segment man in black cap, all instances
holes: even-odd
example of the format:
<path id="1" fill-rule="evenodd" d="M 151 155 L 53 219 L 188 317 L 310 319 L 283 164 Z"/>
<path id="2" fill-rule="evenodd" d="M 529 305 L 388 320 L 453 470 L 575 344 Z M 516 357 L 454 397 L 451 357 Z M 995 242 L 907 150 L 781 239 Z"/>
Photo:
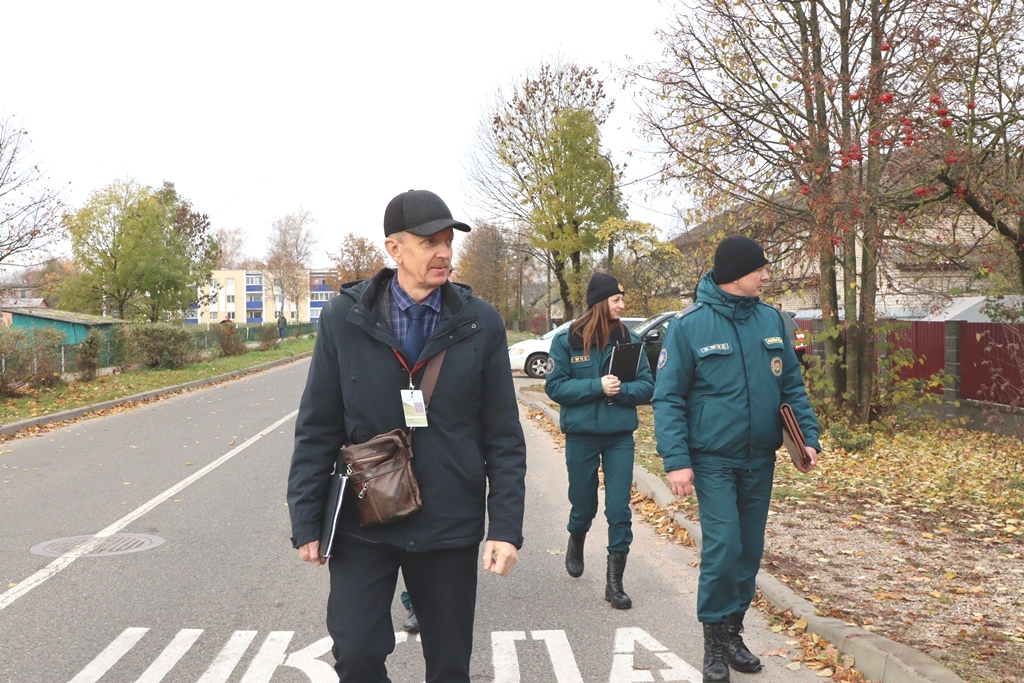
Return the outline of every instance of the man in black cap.
<path id="1" fill-rule="evenodd" d="M 697 601 L 698 620 L 703 624 L 705 644 L 703 680 L 709 682 L 729 681 L 729 667 L 748 674 L 761 670 L 761 662 L 742 642 L 743 618 L 754 595 L 755 579 L 761 560 L 772 487 L 776 451 L 782 444 L 781 403 L 791 404 L 806 439 L 810 471 L 817 463 L 819 426 L 807 398 L 798 361 L 780 311 L 758 299 L 769 278 L 767 253 L 754 240 L 738 235 L 724 238 L 716 249 L 713 268 L 698 284 L 696 302 L 671 320 L 659 359 L 653 400 L 657 446 L 673 493 L 680 497 L 697 493 L 703 539 Z"/>
<path id="2" fill-rule="evenodd" d="M 511 572 L 521 546 L 524 505 L 525 447 L 508 359 L 504 324 L 495 308 L 470 294 L 469 288 L 449 281 L 454 230 L 469 231 L 469 226 L 454 219 L 444 202 L 433 192 L 412 189 L 393 198 L 384 214 L 385 247 L 398 269 L 384 269 L 368 281 L 348 284 L 324 308 L 306 386 L 300 405 L 288 489 L 294 544 L 303 560 L 318 566 L 329 561 L 331 586 L 327 619 L 340 683 L 383 683 L 388 681 L 385 660 L 395 646 L 390 609 L 400 568 L 419 621 L 428 683 L 468 683 L 476 596 L 478 547 L 483 539 L 482 568 L 503 576 Z M 341 537 L 328 560 L 318 555 L 321 518 L 329 477 L 341 446 L 360 443 L 397 428 L 409 427 L 401 395 L 420 385 L 427 360 L 444 349 L 446 354 L 425 417 L 427 425 L 412 430 L 413 470 L 419 484 L 423 508 L 403 521 L 375 528 L 361 528 L 351 492 L 344 498 L 339 524 Z"/>

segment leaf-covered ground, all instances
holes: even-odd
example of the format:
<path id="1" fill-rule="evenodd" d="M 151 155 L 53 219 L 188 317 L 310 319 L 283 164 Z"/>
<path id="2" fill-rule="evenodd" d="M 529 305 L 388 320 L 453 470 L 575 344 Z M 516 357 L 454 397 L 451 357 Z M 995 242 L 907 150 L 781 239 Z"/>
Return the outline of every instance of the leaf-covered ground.
<path id="1" fill-rule="evenodd" d="M 818 468 L 811 475 L 800 475 L 784 457 L 779 460 L 763 567 L 817 606 L 821 613 L 836 617 L 927 653 L 968 681 L 1003 683 L 1024 681 L 1024 445 L 1019 439 L 966 430 L 942 428 L 874 436 L 874 442 L 858 453 L 848 453 L 828 442 Z M 801 664 L 835 681 L 856 681 L 859 674 L 825 642 L 822 646 L 788 615 L 761 604 L 777 628 L 792 637 L 791 665 Z M 640 409 L 641 425 L 636 434 L 637 463 L 663 475 L 655 450 L 652 411 L 647 407 Z M 637 496 L 633 506 L 667 541 L 690 542 L 651 501 Z M 696 497 L 676 501 L 672 507 L 697 520 Z"/>
<path id="2" fill-rule="evenodd" d="M 859 453 L 848 453 L 825 440 L 826 451 L 812 475 L 801 475 L 782 457 L 777 468 L 764 567 L 817 606 L 819 610 L 923 651 L 969 681 L 1008 683 L 1024 679 L 1024 445 L 1019 439 L 961 429 L 937 429 L 874 436 L 874 442 Z M 641 410 L 641 427 L 636 436 L 638 460 L 657 473 L 661 464 L 654 452 L 653 419 L 649 407 Z M 698 518 L 695 496 L 673 504 L 693 519 Z"/>

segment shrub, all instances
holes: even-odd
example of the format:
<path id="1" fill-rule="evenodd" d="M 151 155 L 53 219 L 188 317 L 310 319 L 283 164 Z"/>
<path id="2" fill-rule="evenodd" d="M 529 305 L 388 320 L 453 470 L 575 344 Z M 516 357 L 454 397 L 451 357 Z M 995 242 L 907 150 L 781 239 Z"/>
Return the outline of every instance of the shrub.
<path id="1" fill-rule="evenodd" d="M 266 350 L 278 348 L 280 344 L 280 336 L 276 324 L 267 323 L 261 326 L 259 344 L 259 350 Z"/>
<path id="2" fill-rule="evenodd" d="M 172 369 L 181 368 L 196 358 L 192 337 L 184 328 L 165 323 L 150 324 L 136 325 L 130 328 L 127 335 L 128 357 L 133 361 L 149 368 Z"/>
<path id="3" fill-rule="evenodd" d="M 92 381 L 96 377 L 98 369 L 100 365 L 100 355 L 105 336 L 95 331 L 91 331 L 83 341 L 78 344 L 77 352 L 76 365 L 79 375 L 80 381 Z"/>
<path id="4" fill-rule="evenodd" d="M 62 331 L 52 328 L 33 328 L 28 337 L 30 342 L 32 358 L 30 382 L 33 387 L 39 387 L 54 386 L 62 382 L 62 365 L 61 346 L 66 340 L 66 334 Z"/>
<path id="5" fill-rule="evenodd" d="M 27 385 L 31 378 L 32 358 L 31 347 L 27 331 L 23 329 L 14 329 L 4 326 L 0 326 L 0 394 L 8 396 L 16 394 L 18 390 Z"/>
<path id="6" fill-rule="evenodd" d="M 853 431 L 844 425 L 837 423 L 829 426 L 828 431 L 832 438 L 834 443 L 848 452 L 856 452 L 864 449 L 873 444 L 874 437 L 865 431 Z"/>
<path id="7" fill-rule="evenodd" d="M 235 325 L 217 324 L 217 336 L 219 345 L 223 356 L 235 356 L 244 354 L 248 350 Z"/>
<path id="8" fill-rule="evenodd" d="M 118 324 L 112 326 L 109 330 L 106 337 L 107 357 L 107 364 L 119 370 L 124 369 L 129 361 L 128 336 L 128 328 L 126 325 Z"/>

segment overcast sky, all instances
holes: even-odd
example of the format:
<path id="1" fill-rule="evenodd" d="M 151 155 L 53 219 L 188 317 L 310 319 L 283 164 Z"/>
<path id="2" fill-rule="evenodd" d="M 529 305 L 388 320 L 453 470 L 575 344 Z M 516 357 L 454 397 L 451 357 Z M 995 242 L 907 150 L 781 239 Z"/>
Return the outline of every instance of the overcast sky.
<path id="1" fill-rule="evenodd" d="M 248 255 L 263 256 L 270 222 L 303 206 L 315 216 L 324 264 L 349 230 L 382 241 L 382 212 L 392 196 L 409 188 L 433 190 L 443 197 L 457 218 L 473 220 L 476 213 L 465 197 L 465 162 L 481 114 L 498 91 L 529 70 L 560 55 L 612 75 L 611 65 L 657 58 L 661 50 L 653 32 L 671 13 L 657 0 L 522 0 L 500 4 L 465 0 L 366 2 L 319 1 L 282 3 L 203 1 L 8 2 L 4 9 L 4 70 L 0 116 L 12 116 L 30 132 L 32 160 L 47 170 L 52 183 L 66 187 L 68 204 L 81 207 L 91 192 L 117 179 L 131 178 L 155 187 L 168 180 L 218 227 L 243 227 L 250 237 Z M 650 173 L 653 167 L 641 158 L 627 158 L 626 151 L 645 147 L 635 134 L 630 93 L 608 83 L 618 109 L 604 131 L 604 145 L 619 163 L 628 162 L 627 181 Z M 630 184 L 630 216 L 671 229 L 671 198 L 647 198 L 638 193 L 646 184 Z"/>

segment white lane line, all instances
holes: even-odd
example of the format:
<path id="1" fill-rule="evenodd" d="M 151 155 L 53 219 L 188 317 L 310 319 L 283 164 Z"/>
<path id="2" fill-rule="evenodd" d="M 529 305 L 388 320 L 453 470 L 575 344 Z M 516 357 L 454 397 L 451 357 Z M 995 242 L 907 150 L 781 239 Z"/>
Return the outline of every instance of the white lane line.
<path id="1" fill-rule="evenodd" d="M 203 629 L 182 629 L 172 641 L 138 679 L 136 683 L 161 683 L 167 674 L 203 633 Z"/>
<path id="2" fill-rule="evenodd" d="M 129 651 L 133 648 L 142 637 L 148 632 L 149 628 L 128 628 L 106 648 L 76 676 L 69 683 L 95 683 L 115 664 Z"/>
<path id="3" fill-rule="evenodd" d="M 45 567 L 7 591 L 0 596 L 0 611 L 27 593 L 64 569 L 78 558 L 91 552 L 107 538 L 120 531 L 143 515 L 235 456 L 297 415 L 297 409 L 248 440 L 180 482 L 157 496 L 98 533 L 90 540 L 58 558 Z"/>

